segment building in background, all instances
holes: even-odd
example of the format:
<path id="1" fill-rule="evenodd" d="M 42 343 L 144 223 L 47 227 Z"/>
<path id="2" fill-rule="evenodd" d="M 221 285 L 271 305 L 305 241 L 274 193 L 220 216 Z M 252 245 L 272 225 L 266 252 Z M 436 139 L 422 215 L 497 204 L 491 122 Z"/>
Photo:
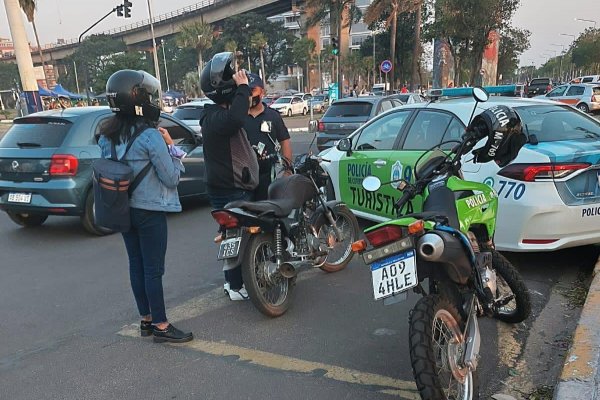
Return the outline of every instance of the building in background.
<path id="1" fill-rule="evenodd" d="M 13 43 L 11 39 L 3 38 L 0 37 L 0 58 L 10 57 L 14 57 L 14 47 Z"/>

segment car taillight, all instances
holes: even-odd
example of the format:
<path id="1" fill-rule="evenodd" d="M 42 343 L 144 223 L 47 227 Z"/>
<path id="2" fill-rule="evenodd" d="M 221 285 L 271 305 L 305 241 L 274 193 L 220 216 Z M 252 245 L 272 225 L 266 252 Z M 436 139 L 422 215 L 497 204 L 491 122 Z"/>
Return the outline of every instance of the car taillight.
<path id="1" fill-rule="evenodd" d="M 72 176 L 76 175 L 78 168 L 78 160 L 75 156 L 71 155 L 52 155 L 51 160 L 49 172 L 51 176 Z"/>
<path id="2" fill-rule="evenodd" d="M 226 211 L 212 211 L 212 215 L 215 220 L 219 225 L 229 229 L 230 228 L 234 228 L 238 227 L 239 221 L 234 215 Z"/>
<path id="3" fill-rule="evenodd" d="M 596 95 L 592 95 L 591 100 L 591 102 L 600 102 L 600 96 Z"/>
<path id="4" fill-rule="evenodd" d="M 320 119 L 318 122 L 318 130 L 322 132 L 325 131 L 325 126 L 324 121 L 323 123 Z"/>
<path id="5" fill-rule="evenodd" d="M 393 225 L 389 225 L 378 229 L 374 231 L 369 232 L 365 234 L 370 244 L 374 247 L 378 247 L 392 242 L 402 238 L 403 234 L 402 227 Z"/>
<path id="6" fill-rule="evenodd" d="M 567 177 L 577 171 L 588 168 L 591 164 L 587 163 L 561 163 L 553 164 L 545 163 L 543 164 L 510 164 L 499 171 L 498 174 L 505 177 L 517 180 L 531 182 L 539 180 L 544 180 L 559 179 Z"/>

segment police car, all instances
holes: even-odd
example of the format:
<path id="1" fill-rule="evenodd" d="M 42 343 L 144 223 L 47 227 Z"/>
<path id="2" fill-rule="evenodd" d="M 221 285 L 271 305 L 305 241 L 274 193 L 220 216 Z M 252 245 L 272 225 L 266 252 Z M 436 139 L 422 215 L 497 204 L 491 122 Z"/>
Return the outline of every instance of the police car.
<path id="1" fill-rule="evenodd" d="M 600 122 L 570 106 L 546 100 L 491 96 L 489 102 L 477 104 L 475 115 L 499 103 L 514 108 L 521 118 L 528 141 L 514 161 L 501 169 L 495 163 L 473 164 L 471 154 L 463 158 L 463 172 L 465 179 L 487 183 L 495 189 L 500 200 L 495 242 L 498 249 L 512 251 L 546 251 L 600 242 Z M 397 107 L 374 118 L 350 135 L 351 150 L 344 152 L 335 147 L 323 151 L 320 155 L 325 159 L 321 166 L 330 174 L 331 182 L 328 186 L 328 196 L 343 200 L 358 216 L 375 221 L 384 221 L 395 216 L 394 204 L 402 194 L 391 185 L 386 185 L 374 193 L 365 191 L 360 184 L 365 176 L 375 175 L 384 182 L 400 178 L 414 182 L 414 165 L 424 151 L 449 140 L 459 140 L 471 116 L 475 104 L 470 88 L 444 89 L 440 100 Z M 420 211 L 421 200 L 417 198 L 402 209 L 402 214 Z M 485 88 L 495 95 L 516 90 L 510 86 Z M 442 149 L 449 150 L 453 144 L 442 145 Z"/>

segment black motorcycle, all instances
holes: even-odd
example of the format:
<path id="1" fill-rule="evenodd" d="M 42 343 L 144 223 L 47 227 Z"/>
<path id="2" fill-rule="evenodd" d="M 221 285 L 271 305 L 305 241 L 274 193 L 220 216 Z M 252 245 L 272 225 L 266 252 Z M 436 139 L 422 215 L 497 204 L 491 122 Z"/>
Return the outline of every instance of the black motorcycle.
<path id="1" fill-rule="evenodd" d="M 355 215 L 341 201 L 326 201 L 322 189 L 326 184 L 329 175 L 318 164 L 327 160 L 307 154 L 297 157 L 290 169 L 296 173 L 275 180 L 269 187 L 269 199 L 262 201 L 235 201 L 228 204 L 222 209 L 213 211 L 212 216 L 221 227 L 222 237 L 218 257 L 226 262 L 225 268 L 241 264 L 243 281 L 250 298 L 256 308 L 264 314 L 273 317 L 281 316 L 289 307 L 298 270 L 304 267 L 316 267 L 327 272 L 336 272 L 344 269 L 353 257 L 351 245 L 359 236 L 359 227 Z"/>

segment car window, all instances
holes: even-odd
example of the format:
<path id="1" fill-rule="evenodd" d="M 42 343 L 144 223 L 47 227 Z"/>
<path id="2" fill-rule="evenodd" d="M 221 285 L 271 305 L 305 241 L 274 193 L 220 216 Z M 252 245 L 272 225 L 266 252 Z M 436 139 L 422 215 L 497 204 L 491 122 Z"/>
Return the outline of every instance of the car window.
<path id="1" fill-rule="evenodd" d="M 388 150 L 393 149 L 394 144 L 403 127 L 412 111 L 407 110 L 405 111 L 395 112 L 384 116 L 374 121 L 370 124 L 364 127 L 358 136 L 354 144 L 354 150 Z"/>
<path id="2" fill-rule="evenodd" d="M 350 117 L 369 116 L 372 110 L 373 104 L 369 102 L 345 102 L 335 101 L 328 109 L 324 115 L 324 117 Z"/>
<path id="3" fill-rule="evenodd" d="M 571 86 L 568 91 L 567 90 L 566 96 L 578 96 L 583 94 L 585 89 L 583 86 Z"/>
<path id="4" fill-rule="evenodd" d="M 159 127 L 165 128 L 169 133 L 173 140 L 174 144 L 178 145 L 183 144 L 194 144 L 195 140 L 193 137 L 191 132 L 182 126 L 175 122 L 169 119 L 165 118 L 159 118 Z"/>
<path id="5" fill-rule="evenodd" d="M 456 141 L 455 142 L 447 143 L 440 147 L 444 150 L 451 150 L 457 143 L 461 141 L 462 136 L 465 131 L 465 127 L 459 119 L 453 117 L 443 137 L 442 142 Z"/>
<path id="6" fill-rule="evenodd" d="M 588 83 L 593 81 L 593 77 L 584 77 L 581 82 L 584 83 Z"/>
<path id="7" fill-rule="evenodd" d="M 282 98 L 278 98 L 275 102 L 275 104 L 287 104 L 291 102 L 291 98 L 286 98 L 280 97 Z"/>
<path id="8" fill-rule="evenodd" d="M 554 105 L 536 105 L 534 106 L 517 107 L 516 109 L 522 120 L 525 132 L 529 135 L 534 134 L 538 142 L 547 142 L 563 140 L 590 139 L 596 140 L 600 139 L 600 122 L 579 112 L 571 107 Z"/>
<path id="9" fill-rule="evenodd" d="M 387 100 L 385 100 L 381 102 L 381 108 L 380 112 L 384 112 L 393 108 L 391 101 Z"/>
<path id="10" fill-rule="evenodd" d="M 404 143 L 403 148 L 407 150 L 427 150 L 442 142 L 442 139 L 452 119 L 451 115 L 445 113 L 432 111 L 420 111 L 413 123 L 408 133 Z"/>
<path id="11" fill-rule="evenodd" d="M 301 102 L 303 101 L 299 98 L 294 98 L 292 101 L 293 104 L 296 104 Z"/>
<path id="12" fill-rule="evenodd" d="M 597 86 L 592 88 L 592 94 L 597 96 L 600 95 L 600 86 Z"/>
<path id="13" fill-rule="evenodd" d="M 562 96 L 565 92 L 568 87 L 568 86 L 564 85 L 566 86 L 560 86 L 556 88 L 551 91 L 545 96 L 550 97 Z"/>
<path id="14" fill-rule="evenodd" d="M 205 112 L 204 108 L 198 107 L 179 107 L 173 112 L 172 116 L 181 120 L 199 120 Z"/>
<path id="15" fill-rule="evenodd" d="M 25 118 L 15 120 L 13 126 L 9 129 L 0 142 L 0 148 L 53 148 L 61 146 L 72 124 L 69 120 L 54 118 L 33 118 Z"/>
<path id="16" fill-rule="evenodd" d="M 550 79 L 546 78 L 539 78 L 537 79 L 532 79 L 530 83 L 530 85 L 550 84 Z"/>

